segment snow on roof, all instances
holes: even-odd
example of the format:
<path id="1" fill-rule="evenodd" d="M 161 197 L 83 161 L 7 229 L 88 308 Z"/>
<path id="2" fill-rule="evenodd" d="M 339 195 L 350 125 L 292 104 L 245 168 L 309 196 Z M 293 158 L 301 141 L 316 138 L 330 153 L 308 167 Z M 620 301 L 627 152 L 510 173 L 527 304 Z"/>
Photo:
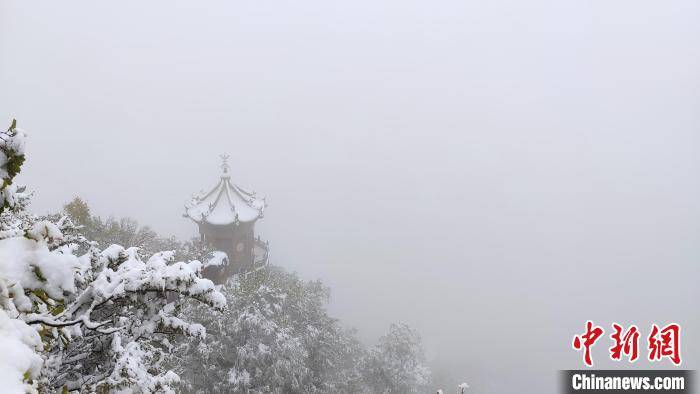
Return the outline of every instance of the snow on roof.
<path id="1" fill-rule="evenodd" d="M 186 216 L 198 223 L 205 222 L 214 225 L 227 225 L 242 222 L 250 222 L 262 217 L 266 204 L 265 199 L 257 197 L 255 193 L 247 191 L 231 182 L 229 174 L 229 167 L 227 162 L 228 156 L 222 156 L 223 163 L 221 167 L 223 172 L 219 181 L 215 187 L 208 192 L 201 192 L 193 197 L 191 201 L 185 205 Z"/>

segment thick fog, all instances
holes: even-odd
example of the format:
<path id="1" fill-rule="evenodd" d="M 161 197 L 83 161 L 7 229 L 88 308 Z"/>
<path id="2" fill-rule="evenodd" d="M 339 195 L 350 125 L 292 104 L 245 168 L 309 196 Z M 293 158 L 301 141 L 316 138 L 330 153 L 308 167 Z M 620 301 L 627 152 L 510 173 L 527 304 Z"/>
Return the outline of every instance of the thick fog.
<path id="1" fill-rule="evenodd" d="M 608 329 L 611 321 L 639 325 L 645 334 L 651 323 L 681 323 L 683 368 L 698 368 L 700 217 L 700 3 L 647 1 L 311 1 L 233 1 L 3 2 L 0 6 L 0 117 L 7 125 L 13 116 L 28 133 L 28 160 L 20 180 L 36 190 L 35 212 L 55 211 L 77 194 L 88 201 L 97 215 L 131 216 L 161 232 L 185 238 L 197 235 L 195 225 L 182 217 L 184 202 L 195 192 L 214 185 L 220 175 L 218 154 L 229 153 L 233 181 L 266 196 L 269 206 L 256 232 L 271 243 L 272 261 L 310 279 L 319 278 L 332 288 L 331 311 L 348 326 L 358 327 L 361 338 L 371 345 L 395 321 L 404 321 L 422 332 L 432 366 L 446 387 L 467 380 L 475 393 L 554 392 L 558 370 L 582 368 L 581 354 L 571 350 L 571 340 L 589 318 Z M 610 366 L 603 341 L 593 351 L 597 366 Z"/>

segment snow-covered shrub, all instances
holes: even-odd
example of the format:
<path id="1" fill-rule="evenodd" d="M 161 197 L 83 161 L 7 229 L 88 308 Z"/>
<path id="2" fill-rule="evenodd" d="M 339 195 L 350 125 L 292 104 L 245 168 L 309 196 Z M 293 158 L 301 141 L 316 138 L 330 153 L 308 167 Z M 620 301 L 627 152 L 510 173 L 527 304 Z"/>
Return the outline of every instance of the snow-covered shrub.
<path id="1" fill-rule="evenodd" d="M 136 249 L 112 245 L 101 251 L 80 233 L 79 229 L 66 217 L 38 218 L 25 210 L 30 195 L 12 183 L 23 161 L 24 134 L 17 130 L 13 121 L 13 126 L 0 136 L 0 174 L 2 178 L 0 214 L 0 382 L 3 392 L 13 393 L 61 390 L 151 392 L 168 392 L 180 381 L 177 375 L 163 367 L 164 356 L 170 349 L 170 337 L 178 333 L 204 339 L 205 333 L 203 326 L 181 319 L 178 315 L 180 298 L 194 299 L 213 309 L 223 309 L 227 302 L 210 281 L 201 277 L 201 262 L 174 262 L 174 252 L 160 252 L 143 261 Z"/>

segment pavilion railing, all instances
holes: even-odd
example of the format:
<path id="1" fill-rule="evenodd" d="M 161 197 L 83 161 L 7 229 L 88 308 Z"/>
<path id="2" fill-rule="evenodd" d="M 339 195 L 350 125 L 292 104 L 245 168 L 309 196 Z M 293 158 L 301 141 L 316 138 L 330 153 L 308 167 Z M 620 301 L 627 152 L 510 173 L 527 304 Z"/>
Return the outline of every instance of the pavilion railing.
<path id="1" fill-rule="evenodd" d="M 260 236 L 256 236 L 254 240 L 254 255 L 253 266 L 251 267 L 251 271 L 256 271 L 268 265 L 269 261 L 269 241 L 263 241 Z"/>

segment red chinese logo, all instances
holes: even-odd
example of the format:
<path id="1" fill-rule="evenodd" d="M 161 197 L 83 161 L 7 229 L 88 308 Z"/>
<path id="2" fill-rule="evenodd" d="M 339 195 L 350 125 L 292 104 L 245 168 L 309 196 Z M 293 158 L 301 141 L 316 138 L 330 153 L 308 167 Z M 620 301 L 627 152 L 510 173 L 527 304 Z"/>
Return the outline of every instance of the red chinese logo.
<path id="1" fill-rule="evenodd" d="M 667 358 L 675 365 L 681 365 L 680 346 L 680 326 L 674 322 L 662 328 L 653 323 L 648 339 L 648 360 L 653 362 Z M 639 341 L 640 333 L 636 325 L 632 325 L 626 330 L 620 324 L 612 323 L 613 332 L 610 336 L 613 342 L 613 346 L 609 348 L 611 360 L 620 361 L 624 356 L 630 362 L 635 362 L 639 356 Z M 578 351 L 583 350 L 583 362 L 591 368 L 593 362 L 591 349 L 604 333 L 602 328 L 594 325 L 592 321 L 587 321 L 585 331 L 573 337 L 573 348 Z"/>
<path id="2" fill-rule="evenodd" d="M 652 330 L 648 338 L 649 361 L 655 361 L 660 360 L 665 357 L 667 357 L 676 365 L 681 365 L 680 350 L 680 326 L 674 323 L 668 325 L 661 330 L 656 324 L 652 325 Z"/>
<path id="3" fill-rule="evenodd" d="M 610 348 L 611 359 L 620 361 L 623 354 L 628 357 L 629 362 L 634 362 L 638 357 L 639 346 L 638 341 L 640 335 L 636 326 L 632 325 L 623 335 L 623 327 L 613 322 L 613 329 L 616 331 L 610 336 L 616 344 Z"/>
<path id="4" fill-rule="evenodd" d="M 581 335 L 575 335 L 573 342 L 573 348 L 578 351 L 579 350 L 584 349 L 584 361 L 587 366 L 592 366 L 591 348 L 599 338 L 603 335 L 604 331 L 601 327 L 594 327 L 592 321 L 587 321 L 586 326 L 586 332 Z"/>

